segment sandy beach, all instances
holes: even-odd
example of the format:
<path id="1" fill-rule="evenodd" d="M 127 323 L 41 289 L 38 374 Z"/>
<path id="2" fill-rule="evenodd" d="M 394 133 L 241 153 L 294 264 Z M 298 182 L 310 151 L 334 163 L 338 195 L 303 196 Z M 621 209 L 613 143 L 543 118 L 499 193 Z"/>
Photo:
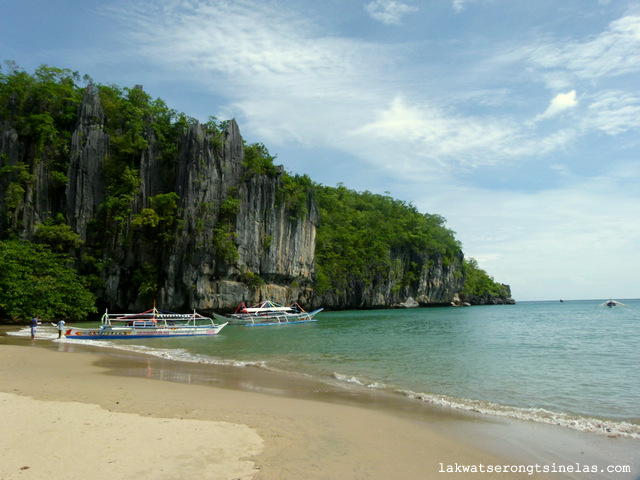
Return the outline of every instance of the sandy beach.
<path id="1" fill-rule="evenodd" d="M 637 478 L 637 457 L 631 456 L 637 443 L 540 426 L 460 415 L 436 409 L 426 413 L 414 411 L 341 399 L 303 387 L 304 395 L 285 394 L 275 383 L 270 390 L 252 377 L 256 372 L 220 371 L 217 378 L 227 377 L 226 381 L 196 382 L 201 376 L 201 366 L 181 365 L 175 368 L 159 359 L 59 344 L 45 340 L 8 340 L 0 336 L 0 400 L 4 425 L 0 432 L 0 478 L 120 479 L 397 479 L 446 477 L 495 478 Z M 633 473 L 536 473 L 535 466 L 557 469 L 564 465 L 591 465 L 598 462 L 599 469 L 609 463 L 634 465 Z M 487 473 L 489 469 L 508 469 L 524 465 L 530 472 Z M 485 473 L 459 473 L 461 465 L 484 469 Z M 150 374 L 145 379 L 145 369 L 164 372 L 165 382 Z"/>

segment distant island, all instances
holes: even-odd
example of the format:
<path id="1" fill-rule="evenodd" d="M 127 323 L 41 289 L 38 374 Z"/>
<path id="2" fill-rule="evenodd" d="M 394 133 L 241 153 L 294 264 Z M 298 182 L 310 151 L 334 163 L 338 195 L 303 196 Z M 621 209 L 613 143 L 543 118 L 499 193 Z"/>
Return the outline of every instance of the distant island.
<path id="1" fill-rule="evenodd" d="M 210 118 L 206 124 L 170 108 L 160 99 L 152 99 L 139 85 L 131 88 L 100 84 L 71 70 L 41 66 L 31 75 L 9 61 L 0 72 L 0 300 L 0 318 L 22 320 L 38 315 L 45 319 L 63 317 L 75 321 L 101 309 L 140 310 L 155 302 L 167 310 L 231 311 L 241 302 L 254 303 L 267 298 L 282 304 L 299 303 L 307 308 L 344 309 L 391 308 L 412 298 L 419 306 L 514 303 L 509 286 L 495 282 L 473 259 L 465 259 L 460 243 L 440 215 L 420 213 L 412 204 L 370 192 L 356 192 L 340 184 L 332 188 L 312 181 L 308 176 L 291 174 L 276 164 L 266 145 L 245 142 L 236 121 Z"/>

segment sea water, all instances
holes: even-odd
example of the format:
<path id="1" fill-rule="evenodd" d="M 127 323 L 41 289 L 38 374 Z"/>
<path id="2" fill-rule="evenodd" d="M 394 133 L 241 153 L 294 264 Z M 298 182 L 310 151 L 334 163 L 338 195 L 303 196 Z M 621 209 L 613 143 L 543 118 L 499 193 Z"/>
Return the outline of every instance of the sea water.
<path id="1" fill-rule="evenodd" d="M 217 337 L 206 337 L 103 341 L 97 343 L 178 360 L 236 366 L 240 368 L 262 368 L 305 375 L 346 388 L 382 390 L 420 402 L 426 402 L 458 409 L 562 425 L 571 428 L 640 439 L 640 300 L 621 300 L 628 306 L 611 308 L 601 306 L 602 300 L 586 301 L 521 302 L 516 305 L 321 312 L 313 323 L 262 327 L 226 326 Z"/>

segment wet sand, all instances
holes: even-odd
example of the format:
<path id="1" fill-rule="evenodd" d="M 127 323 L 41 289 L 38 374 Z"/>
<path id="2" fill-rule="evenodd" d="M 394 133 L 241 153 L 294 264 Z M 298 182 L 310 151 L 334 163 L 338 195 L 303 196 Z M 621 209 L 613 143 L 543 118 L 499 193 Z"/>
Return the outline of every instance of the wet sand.
<path id="1" fill-rule="evenodd" d="M 3 414 L 3 427 L 0 431 L 0 478 L 106 478 L 257 479 L 399 479 L 461 476 L 480 478 L 592 478 L 635 479 L 640 477 L 639 441 L 582 433 L 551 426 L 512 421 L 427 406 L 395 396 L 337 388 L 307 378 L 280 374 L 260 369 L 191 364 L 113 350 L 47 340 L 16 339 L 0 335 L 0 402 Z M 604 471 L 608 465 L 631 465 L 631 473 L 558 473 L 559 469 L 592 466 Z M 445 473 L 463 466 L 479 469 L 525 467 L 522 473 Z M 535 473 L 536 466 L 556 473 Z"/>

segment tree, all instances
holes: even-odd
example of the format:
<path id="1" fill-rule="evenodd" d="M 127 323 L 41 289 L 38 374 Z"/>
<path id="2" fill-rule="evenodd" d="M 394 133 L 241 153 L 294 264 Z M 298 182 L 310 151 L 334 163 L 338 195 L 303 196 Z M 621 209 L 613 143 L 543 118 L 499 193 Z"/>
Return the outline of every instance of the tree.
<path id="1" fill-rule="evenodd" d="M 81 320 L 86 318 L 89 313 L 96 311 L 94 295 L 83 285 L 82 280 L 73 269 L 68 266 L 69 258 L 65 255 L 51 252 L 46 246 L 13 240 L 0 242 L 0 313 L 9 317 L 15 321 L 24 320 L 37 316 L 45 320 L 60 318 L 71 320 Z"/>
<path id="2" fill-rule="evenodd" d="M 151 207 L 142 209 L 141 214 L 135 214 L 131 223 L 132 227 L 141 229 L 149 242 L 154 243 L 159 242 L 168 245 L 174 238 L 174 231 L 178 229 L 181 223 L 176 215 L 178 207 L 179 196 L 174 192 L 170 192 L 166 194 L 159 194 L 150 198 L 150 203 Z"/>
<path id="3" fill-rule="evenodd" d="M 278 175 L 278 169 L 273 163 L 276 157 L 271 155 L 265 145 L 261 143 L 245 144 L 244 147 L 244 161 L 243 163 L 247 170 L 247 176 L 249 177 L 255 175 L 266 175 L 272 177 Z"/>
<path id="4" fill-rule="evenodd" d="M 37 223 L 34 238 L 37 243 L 48 245 L 51 250 L 59 253 L 68 252 L 75 248 L 81 247 L 82 241 L 80 236 L 72 230 L 69 226 L 65 224 L 65 220 L 63 215 L 60 213 L 48 219 L 44 223 Z"/>
<path id="5" fill-rule="evenodd" d="M 22 139 L 26 140 L 34 146 L 37 160 L 46 151 L 46 158 L 53 170 L 61 172 L 66 171 L 67 147 L 71 139 L 71 131 L 76 122 L 78 106 L 82 98 L 82 91 L 74 82 L 80 79 L 78 72 L 41 65 L 32 76 L 23 71 L 15 64 L 8 61 L 9 73 L 5 74 L 0 71 L 0 120 L 10 121 Z"/>
<path id="6" fill-rule="evenodd" d="M 505 286 L 498 283 L 482 269 L 474 258 L 464 259 L 465 282 L 462 293 L 466 298 L 475 297 L 481 297 L 487 295 L 494 297 L 510 297 L 509 292 Z"/>
<path id="7" fill-rule="evenodd" d="M 399 251 L 413 252 L 433 258 L 442 258 L 445 264 L 455 261 L 461 249 L 460 243 L 456 240 L 452 231 L 445 227 L 445 219 L 438 215 L 419 213 L 416 207 L 403 201 L 370 192 L 355 192 L 340 184 L 336 187 L 316 185 L 314 189 L 319 211 L 320 220 L 316 240 L 316 256 L 317 266 L 316 291 L 321 293 L 332 289 L 343 290 L 353 281 L 366 283 L 376 278 L 387 279 L 397 269 L 392 260 L 392 253 Z M 421 268 L 416 262 L 410 262 L 401 283 L 406 286 L 416 282 Z"/>

